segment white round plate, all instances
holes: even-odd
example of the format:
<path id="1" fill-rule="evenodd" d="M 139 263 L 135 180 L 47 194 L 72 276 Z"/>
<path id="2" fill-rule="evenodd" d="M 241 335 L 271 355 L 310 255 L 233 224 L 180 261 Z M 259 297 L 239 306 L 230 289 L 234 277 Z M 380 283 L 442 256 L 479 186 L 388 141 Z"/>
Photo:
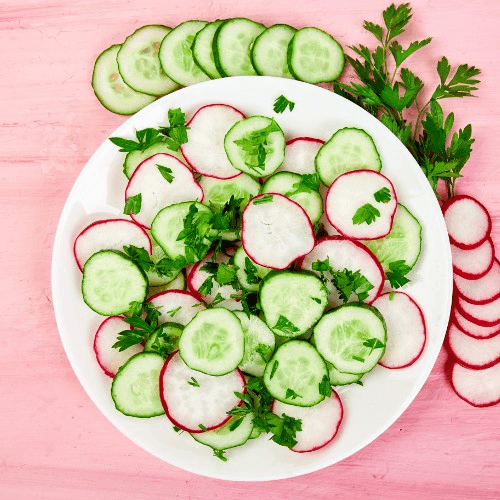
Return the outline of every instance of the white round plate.
<path id="1" fill-rule="evenodd" d="M 338 434 L 329 445 L 315 452 L 299 454 L 270 442 L 266 436 L 248 442 L 244 447 L 228 450 L 226 463 L 213 456 L 210 449 L 195 442 L 187 433 L 177 434 L 165 415 L 145 420 L 126 417 L 116 410 L 110 396 L 111 380 L 99 369 L 92 347 L 94 333 L 103 319 L 84 305 L 81 294 L 81 276 L 72 253 L 73 240 L 83 228 L 92 221 L 107 217 L 119 216 L 123 211 L 126 179 L 122 172 L 123 155 L 107 138 L 90 159 L 75 183 L 62 212 L 54 243 L 52 270 L 53 301 L 60 336 L 73 369 L 85 390 L 103 414 L 132 441 L 158 458 L 183 469 L 214 478 L 242 481 L 260 481 L 294 477 L 329 466 L 349 456 L 373 441 L 399 417 L 415 397 L 431 371 L 443 342 L 451 306 L 452 284 L 451 257 L 447 234 L 440 208 L 427 180 L 411 155 L 397 138 L 380 122 L 361 108 L 325 89 L 292 80 L 269 77 L 236 77 L 210 81 L 179 90 L 156 101 L 133 116 L 110 135 L 133 138 L 135 129 L 165 125 L 167 109 L 180 107 L 189 119 L 200 106 L 212 103 L 224 103 L 234 106 L 247 115 L 264 115 L 276 118 L 288 139 L 300 136 L 309 136 L 327 140 L 339 127 L 354 126 L 366 130 L 373 138 L 382 158 L 383 172 L 393 182 L 399 199 L 421 222 L 423 229 L 423 244 L 421 257 L 411 275 L 412 283 L 405 288 L 420 305 L 425 315 L 428 332 L 427 343 L 421 357 L 410 367 L 398 370 L 389 370 L 379 366 L 363 378 L 364 386 L 354 385 L 338 389 L 346 412 Z M 296 104 L 294 110 L 278 114 L 273 113 L 273 102 L 282 94 Z"/>

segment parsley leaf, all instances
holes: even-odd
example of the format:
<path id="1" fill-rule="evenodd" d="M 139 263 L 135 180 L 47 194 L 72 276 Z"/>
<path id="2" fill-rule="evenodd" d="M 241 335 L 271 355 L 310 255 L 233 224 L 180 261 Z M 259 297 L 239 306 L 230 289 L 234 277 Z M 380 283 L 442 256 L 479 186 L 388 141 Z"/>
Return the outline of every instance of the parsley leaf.
<path id="1" fill-rule="evenodd" d="M 274 349 L 270 346 L 266 344 L 259 343 L 255 350 L 262 357 L 263 361 L 267 363 L 271 354 L 273 353 Z"/>
<path id="2" fill-rule="evenodd" d="M 370 353 L 369 351 L 368 356 L 372 355 L 373 350 L 383 348 L 385 347 L 385 344 L 378 339 L 376 338 L 371 338 L 363 342 L 363 346 L 370 348 Z"/>
<path id="3" fill-rule="evenodd" d="M 140 212 L 141 208 L 142 200 L 142 195 L 143 194 L 139 193 L 137 194 L 132 196 L 126 199 L 126 201 L 124 207 L 123 213 L 128 215 L 132 214 L 136 214 Z"/>
<path id="4" fill-rule="evenodd" d="M 122 138 L 114 137 L 109 139 L 112 143 L 119 147 L 119 152 L 127 152 L 138 151 L 142 152 L 146 149 L 155 144 L 162 142 L 163 138 L 159 134 L 158 130 L 151 128 L 146 128 L 135 132 L 137 140 L 136 141 Z"/>
<path id="5" fill-rule="evenodd" d="M 337 289 L 339 294 L 339 296 L 344 303 L 348 302 L 348 301 L 353 292 L 356 294 L 359 302 L 363 302 L 369 295 L 369 291 L 374 288 L 373 284 L 363 275 L 362 275 L 360 270 L 354 272 L 345 268 L 343 271 L 336 271 L 330 269 L 332 276 L 332 282 Z"/>
<path id="6" fill-rule="evenodd" d="M 173 309 L 169 311 L 167 311 L 167 315 L 168 313 L 170 317 L 174 317 L 177 312 L 182 309 L 182 306 L 178 306 L 178 307 Z"/>
<path id="7" fill-rule="evenodd" d="M 156 164 L 158 165 L 156 165 L 160 173 L 167 181 L 167 182 L 171 184 L 174 179 L 174 177 L 172 174 L 172 170 L 168 167 L 160 165 Z"/>
<path id="8" fill-rule="evenodd" d="M 359 208 L 355 213 L 352 219 L 353 224 L 359 225 L 365 223 L 369 225 L 376 220 L 377 217 L 380 217 L 380 211 L 371 204 L 367 203 Z"/>
<path id="9" fill-rule="evenodd" d="M 213 455 L 223 461 L 223 462 L 227 462 L 227 457 L 225 457 L 224 452 L 225 454 L 225 450 L 221 450 L 213 449 Z"/>
<path id="10" fill-rule="evenodd" d="M 288 197 L 302 192 L 308 193 L 319 190 L 319 178 L 318 174 L 314 173 L 315 174 L 302 174 L 300 180 L 292 185 L 292 190 L 284 194 Z"/>
<path id="11" fill-rule="evenodd" d="M 151 334 L 151 338 L 154 335 L 154 339 L 150 346 L 151 350 L 156 352 L 166 359 L 171 353 L 178 349 L 178 341 L 180 337 L 181 330 L 177 327 L 173 327 L 169 323 L 161 324 L 156 331 Z"/>
<path id="12" fill-rule="evenodd" d="M 202 424 L 198 424 L 198 426 L 203 432 L 207 432 L 207 428 Z"/>
<path id="13" fill-rule="evenodd" d="M 185 123 L 185 115 L 180 108 L 168 109 L 168 118 L 169 126 L 159 128 L 158 132 L 164 136 L 163 140 L 171 150 L 178 151 L 180 146 L 188 142 L 187 129 Z"/>
<path id="14" fill-rule="evenodd" d="M 258 284 L 260 280 L 256 273 L 259 271 L 252 261 L 247 255 L 245 258 L 245 266 L 244 271 L 248 284 Z"/>
<path id="15" fill-rule="evenodd" d="M 273 364 L 272 369 L 270 375 L 270 379 L 272 379 L 274 377 L 275 373 L 278 368 L 279 364 L 278 360 L 275 360 Z"/>
<path id="16" fill-rule="evenodd" d="M 252 204 L 255 205 L 271 202 L 273 201 L 273 195 L 269 194 L 265 194 L 263 195 L 259 195 L 259 197 L 253 200 Z"/>
<path id="17" fill-rule="evenodd" d="M 191 379 L 187 381 L 188 384 L 194 387 L 200 387 L 200 385 L 198 381 L 193 377 L 191 377 Z"/>
<path id="18" fill-rule="evenodd" d="M 377 202 L 386 203 L 387 203 L 392 199 L 390 190 L 386 187 L 384 187 L 374 193 L 374 197 Z"/>
<path id="19" fill-rule="evenodd" d="M 352 355 L 352 359 L 360 362 L 363 363 L 365 362 L 365 359 L 355 355 Z"/>
<path id="20" fill-rule="evenodd" d="M 325 397 L 329 397 L 331 394 L 332 390 L 330 380 L 328 376 L 324 375 L 320 383 L 319 384 L 319 393 Z"/>
<path id="21" fill-rule="evenodd" d="M 385 274 L 390 283 L 393 288 L 399 288 L 411 281 L 405 276 L 411 271 L 411 267 L 407 265 L 404 260 L 397 260 L 399 261 L 394 261 L 389 264 L 389 270 Z"/>
<path id="22" fill-rule="evenodd" d="M 290 388 L 287 388 L 285 396 L 285 399 L 290 399 L 294 400 L 297 398 L 302 398 L 302 396 L 296 393 L 295 392 L 295 391 Z"/>
<path id="23" fill-rule="evenodd" d="M 279 330 L 283 333 L 288 336 L 293 336 L 295 333 L 300 331 L 300 329 L 295 326 L 292 322 L 282 315 L 280 315 L 278 320 L 276 324 L 272 329 Z"/>
<path id="24" fill-rule="evenodd" d="M 288 100 L 285 96 L 281 95 L 278 98 L 277 97 L 273 106 L 273 110 L 277 113 L 283 113 L 286 109 L 288 107 L 290 111 L 293 111 L 295 104 L 294 102 Z"/>

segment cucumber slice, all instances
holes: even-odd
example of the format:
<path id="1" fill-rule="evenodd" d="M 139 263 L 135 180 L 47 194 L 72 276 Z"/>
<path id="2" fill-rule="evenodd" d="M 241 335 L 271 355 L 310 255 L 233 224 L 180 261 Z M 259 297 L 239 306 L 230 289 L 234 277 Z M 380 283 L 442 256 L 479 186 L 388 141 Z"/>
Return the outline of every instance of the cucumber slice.
<path id="1" fill-rule="evenodd" d="M 273 397 L 282 402 L 297 406 L 313 406 L 321 402 L 326 397 L 319 391 L 319 386 L 326 376 L 328 380 L 328 370 L 325 362 L 316 349 L 309 342 L 301 340 L 293 340 L 283 344 L 278 348 L 266 367 L 263 379 L 265 386 Z"/>
<path id="2" fill-rule="evenodd" d="M 96 253 L 89 258 L 83 268 L 82 292 L 85 303 L 93 310 L 99 314 L 110 316 L 117 316 L 129 311 L 131 302 L 143 302 L 146 298 L 148 283 L 146 277 L 140 268 L 128 257 L 115 251 L 105 250 Z"/>
<path id="3" fill-rule="evenodd" d="M 326 313 L 314 328 L 314 342 L 319 353 L 338 370 L 344 373 L 361 374 L 371 371 L 377 364 L 385 352 L 385 347 L 387 343 L 387 333 L 385 321 L 377 309 L 366 304 L 350 303 Z"/>
<path id="4" fill-rule="evenodd" d="M 242 246 L 236 250 L 234 257 L 234 263 L 237 269 L 236 274 L 239 282 L 243 288 L 249 291 L 258 291 L 259 289 L 260 282 L 254 283 L 250 283 L 248 280 L 248 273 L 244 270 L 249 270 L 259 278 L 262 279 L 273 270 L 262 266 L 254 262 L 247 254 Z"/>
<path id="5" fill-rule="evenodd" d="M 256 426 L 253 427 L 249 440 L 250 439 L 255 439 L 259 437 L 262 433 L 263 432 L 261 428 Z"/>
<path id="6" fill-rule="evenodd" d="M 268 28 L 259 35 L 255 40 L 253 44 L 251 53 L 253 66 L 259 75 L 273 76 L 287 78 L 293 78 L 288 68 L 287 55 L 287 51 L 289 43 L 293 37 L 297 30 L 289 25 L 283 24 L 277 24 Z"/>
<path id="7" fill-rule="evenodd" d="M 153 269 L 146 271 L 148 282 L 150 287 L 158 287 L 166 285 L 171 282 L 176 278 L 180 271 L 178 273 L 171 276 L 160 275 Z M 151 259 L 155 264 L 167 256 L 161 247 L 157 244 L 153 238 L 151 238 L 152 244 L 152 250 Z"/>
<path id="8" fill-rule="evenodd" d="M 227 133 L 224 140 L 224 147 L 228 158 L 233 167 L 254 177 L 261 177 L 271 175 L 283 162 L 286 143 L 283 131 L 276 123 L 278 129 L 268 134 L 264 147 L 266 152 L 265 158 L 263 166 L 258 166 L 258 159 L 257 155 L 251 155 L 241 146 L 235 143 L 235 141 L 249 139 L 253 136 L 262 132 L 274 122 L 270 118 L 262 116 L 253 116 L 239 121 L 232 126 Z"/>
<path id="9" fill-rule="evenodd" d="M 180 151 L 173 151 L 164 143 L 157 143 L 142 151 L 130 151 L 125 157 L 123 168 L 124 173 L 129 179 L 140 164 L 147 159 L 156 154 L 163 153 L 171 155 L 175 157 L 184 163 L 185 163 L 185 159 Z"/>
<path id="10" fill-rule="evenodd" d="M 223 308 L 201 310 L 184 328 L 179 344 L 179 353 L 184 362 L 192 369 L 210 375 L 224 375 L 233 371 L 242 362 L 244 351 L 244 337 L 241 324 L 235 314 Z"/>
<path id="11" fill-rule="evenodd" d="M 184 327 L 177 323 L 165 323 L 150 335 L 147 339 L 144 345 L 144 352 L 157 352 L 154 345 L 157 339 L 160 332 L 171 340 L 172 343 L 168 345 L 170 352 L 178 350 L 178 342 L 181 335 Z M 159 348 L 167 347 L 167 344 L 163 336 L 158 340 Z"/>
<path id="12" fill-rule="evenodd" d="M 327 362 L 327 366 L 329 371 L 329 376 L 331 385 L 336 386 L 341 386 L 350 384 L 358 382 L 362 378 L 363 374 L 355 374 L 345 373 L 341 372 L 335 368 L 332 364 Z"/>
<path id="13" fill-rule="evenodd" d="M 191 436 L 198 442 L 210 447 L 215 450 L 223 450 L 243 445 L 248 441 L 252 433 L 253 427 L 253 422 L 254 414 L 249 414 L 244 417 L 234 416 L 220 427 L 213 430 L 201 433 L 192 433 Z M 231 428 L 234 424 L 238 426 L 233 429 Z M 240 424 L 235 423 L 241 419 Z"/>
<path id="14" fill-rule="evenodd" d="M 184 275 L 181 271 L 174 280 L 169 283 L 165 285 L 154 287 L 150 287 L 148 293 L 148 299 L 161 292 L 168 290 L 181 290 L 181 291 L 185 290 L 186 282 Z"/>
<path id="15" fill-rule="evenodd" d="M 236 310 L 234 313 L 240 321 L 244 336 L 244 353 L 243 358 L 239 365 L 240 370 L 256 377 L 262 377 L 267 363 L 271 357 L 275 347 L 275 336 L 263 321 L 256 316 L 251 314 L 249 318 L 245 313 Z M 264 352 L 257 352 L 258 348 L 264 349 Z"/>
<path id="16" fill-rule="evenodd" d="M 240 205 L 241 211 L 248 203 L 248 201 L 259 193 L 261 187 L 259 183 L 251 177 L 245 174 L 241 174 L 231 179 L 220 179 L 213 177 L 201 177 L 199 183 L 203 190 L 204 195 L 203 202 L 210 206 L 214 205 L 220 209 L 228 202 L 233 195 L 235 199 L 244 198 Z"/>
<path id="17" fill-rule="evenodd" d="M 344 65 L 344 53 L 342 48 L 338 42 L 329 34 L 317 28 L 307 27 L 299 30 L 295 33 L 288 46 L 288 66 L 291 73 L 296 79 L 313 84 L 324 82 L 329 82 L 337 79 L 343 71 Z"/>
<path id="18" fill-rule="evenodd" d="M 268 275 L 262 282 L 260 293 L 260 300 L 266 323 L 276 335 L 287 337 L 296 337 L 305 333 L 320 319 L 328 303 L 328 292 L 319 278 L 313 274 L 290 272 L 276 272 Z"/>
<path id="19" fill-rule="evenodd" d="M 197 33 L 194 40 L 192 48 L 193 59 L 200 69 L 211 78 L 214 79 L 221 78 L 221 75 L 216 67 L 212 47 L 215 34 L 218 28 L 223 22 L 221 19 L 208 24 Z"/>
<path id="20" fill-rule="evenodd" d="M 332 137 L 320 148 L 315 160 L 316 170 L 321 180 L 326 186 L 330 186 L 336 178 L 345 173 L 355 170 L 372 170 L 378 172 L 381 170 L 382 166 L 381 160 L 373 139 L 364 130 L 355 128 L 343 128 L 334 133 Z"/>
<path id="21" fill-rule="evenodd" d="M 140 28 L 127 38 L 122 45 L 117 55 L 117 62 L 120 74 L 125 82 L 136 91 L 155 96 L 161 96 L 170 93 L 179 86 L 167 76 L 161 67 L 158 56 L 159 51 L 162 40 L 172 29 L 161 25 L 148 25 Z"/>
<path id="22" fill-rule="evenodd" d="M 297 187 L 303 177 L 299 174 L 288 172 L 277 172 L 267 179 L 261 189 L 261 193 L 276 193 L 283 194 L 302 207 L 309 217 L 313 225 L 320 220 L 323 213 L 323 201 L 319 192 L 314 190 L 304 191 L 297 192 Z"/>
<path id="23" fill-rule="evenodd" d="M 94 67 L 92 78 L 92 87 L 97 98 L 105 108 L 115 113 L 125 115 L 133 114 L 154 101 L 156 97 L 138 92 L 137 92 L 125 83 L 119 72 L 116 58 L 121 46 L 117 44 L 110 47 L 100 54 L 96 60 Z"/>
<path id="24" fill-rule="evenodd" d="M 189 212 L 190 206 L 194 204 L 200 211 L 212 212 L 207 206 L 197 202 L 182 202 L 167 207 L 159 211 L 151 225 L 151 233 L 154 239 L 163 250 L 170 258 L 174 259 L 178 257 L 185 257 L 185 252 L 186 246 L 183 240 L 177 242 L 177 238 L 184 226 L 184 220 Z"/>
<path id="25" fill-rule="evenodd" d="M 398 204 L 394 217 L 392 228 L 389 234 L 382 239 L 362 241 L 375 255 L 381 264 L 384 272 L 389 271 L 389 263 L 403 259 L 409 267 L 413 268 L 417 261 L 421 252 L 422 238 L 422 227 L 418 221 L 405 206 Z"/>
<path id="26" fill-rule="evenodd" d="M 264 26 L 251 20 L 244 18 L 235 18 L 224 22 L 218 27 L 213 40 L 213 52 L 216 67 L 221 76 L 229 77 L 230 76 L 253 75 L 257 74 L 251 60 L 251 48 L 256 37 L 265 30 Z"/>
<path id="27" fill-rule="evenodd" d="M 208 22 L 194 20 L 181 23 L 166 35 L 161 44 L 159 54 L 159 59 L 164 72 L 175 82 L 183 86 L 187 86 L 209 80 L 210 79 L 196 64 L 193 59 L 192 46 L 196 35 Z"/>
<path id="28" fill-rule="evenodd" d="M 128 360 L 126 364 L 121 367 L 113 380 L 111 388 L 111 395 L 117 410 L 126 415 L 141 418 L 146 418 L 163 415 L 164 411 L 160 398 L 159 383 L 159 376 L 164 363 L 163 357 L 156 353 L 152 352 L 144 352 L 135 355 Z"/>

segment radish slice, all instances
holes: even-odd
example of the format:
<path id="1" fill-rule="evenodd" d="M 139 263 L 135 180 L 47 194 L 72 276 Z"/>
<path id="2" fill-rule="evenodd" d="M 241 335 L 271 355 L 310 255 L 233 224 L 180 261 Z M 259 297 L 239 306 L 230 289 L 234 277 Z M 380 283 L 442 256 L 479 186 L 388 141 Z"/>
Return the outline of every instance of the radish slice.
<path id="1" fill-rule="evenodd" d="M 130 330 L 131 328 L 129 324 L 125 322 L 123 317 L 119 316 L 112 316 L 103 321 L 96 332 L 93 345 L 97 360 L 105 374 L 112 378 L 115 376 L 119 368 L 124 365 L 129 358 L 138 353 L 143 351 L 143 346 L 139 344 L 130 347 L 122 351 L 112 347 L 117 341 L 119 333 L 125 330 Z"/>
<path id="2" fill-rule="evenodd" d="M 123 251 L 123 246 L 133 245 L 139 248 L 145 248 L 151 255 L 152 251 L 152 244 L 148 235 L 144 229 L 133 222 L 122 219 L 109 219 L 95 222 L 86 227 L 77 237 L 74 243 L 74 255 L 80 271 L 83 271 L 83 267 L 86 261 L 95 253 L 102 250 L 114 250 Z"/>
<path id="3" fill-rule="evenodd" d="M 473 280 L 466 279 L 456 275 L 454 277 L 454 283 L 457 294 L 464 300 L 473 304 L 486 304 L 500 297 L 500 263 L 496 258 L 490 270 L 484 277 Z"/>
<path id="4" fill-rule="evenodd" d="M 343 405 L 337 393 L 332 389 L 332 395 L 313 407 L 301 407 L 287 404 L 274 400 L 272 407 L 272 412 L 279 416 L 285 415 L 302 421 L 302 430 L 296 433 L 296 438 L 297 444 L 290 450 L 300 453 L 314 451 L 323 447 L 332 441 L 337 433 L 343 417 Z"/>
<path id="5" fill-rule="evenodd" d="M 204 259 L 193 266 L 187 277 L 187 283 L 188 289 L 206 303 L 210 305 L 218 294 L 225 300 L 216 303 L 216 307 L 223 307 L 230 310 L 242 310 L 241 303 L 230 296 L 238 293 L 232 285 L 219 285 L 215 279 L 212 280 L 213 283 L 211 293 L 204 296 L 199 295 L 199 289 L 207 278 L 213 274 L 200 269 L 208 262 L 212 262 L 213 253 L 211 251 Z M 230 260 L 232 255 L 234 255 L 234 250 L 226 252 L 230 255 L 221 253 L 217 256 L 215 263 L 220 264 L 222 263 L 227 264 Z"/>
<path id="6" fill-rule="evenodd" d="M 473 406 L 480 407 L 485 407 L 494 405 L 500 402 L 500 362 L 489 368 L 478 370 L 472 370 L 464 367 L 455 362 L 451 368 L 451 383 L 454 390 L 459 397 Z"/>
<path id="7" fill-rule="evenodd" d="M 457 310 L 468 320 L 479 325 L 488 327 L 500 324 L 500 298 L 497 299 L 485 304 L 478 305 L 467 302 L 460 297 L 458 297 L 456 304 Z"/>
<path id="8" fill-rule="evenodd" d="M 452 355 L 461 365 L 471 369 L 483 369 L 491 367 L 500 361 L 500 335 L 489 339 L 475 339 L 461 332 L 452 322 L 448 330 L 447 338 L 448 346 Z"/>
<path id="9" fill-rule="evenodd" d="M 263 266 L 275 269 L 285 269 L 294 261 L 311 251 L 314 246 L 314 234 L 312 225 L 308 216 L 300 206 L 283 195 L 268 193 L 252 198 L 243 212 L 242 221 L 242 244 L 245 251 L 254 262 Z"/>
<path id="10" fill-rule="evenodd" d="M 288 141 L 285 148 L 285 157 L 283 163 L 276 171 L 286 171 L 301 174 L 316 174 L 315 163 L 315 158 L 319 150 L 324 143 L 322 140 L 308 137 L 298 137 Z"/>
<path id="11" fill-rule="evenodd" d="M 467 319 L 458 311 L 456 307 L 453 307 L 451 317 L 452 322 L 464 333 L 474 338 L 481 339 L 485 339 L 494 337 L 500 333 L 500 325 L 490 326 L 491 327 L 480 326 L 472 322 Z"/>
<path id="12" fill-rule="evenodd" d="M 149 229 L 154 218 L 161 209 L 167 206 L 186 201 L 201 201 L 203 197 L 203 190 L 194 177 L 193 173 L 186 165 L 176 158 L 167 154 L 160 153 L 150 157 L 141 163 L 134 172 L 130 179 L 125 192 L 125 198 L 127 199 L 135 195 L 141 194 L 141 210 L 136 214 L 131 214 L 132 218 L 139 224 Z M 168 169 L 165 174 L 173 176 L 167 180 L 160 171 L 159 166 Z"/>
<path id="13" fill-rule="evenodd" d="M 336 178 L 329 188 L 325 202 L 325 211 L 330 222 L 339 232 L 348 238 L 370 240 L 382 238 L 391 231 L 394 216 L 397 206 L 397 197 L 392 183 L 380 173 L 369 170 L 358 170 L 356 171 L 348 172 Z M 369 213 L 373 216 L 365 221 L 363 216 Z M 361 221 L 356 219 L 361 215 Z"/>
<path id="14" fill-rule="evenodd" d="M 229 179 L 241 174 L 239 170 L 235 169 L 228 160 L 224 146 L 224 139 L 226 134 L 235 123 L 246 117 L 234 107 L 222 104 L 213 104 L 202 107 L 196 112 L 187 125 L 188 142 L 180 146 L 182 153 L 188 163 L 195 171 L 206 176 L 222 179 Z"/>
<path id="15" fill-rule="evenodd" d="M 232 417 L 226 413 L 243 402 L 234 393 L 236 392 L 245 393 L 245 380 L 239 368 L 224 376 L 211 376 L 191 369 L 185 364 L 177 351 L 169 356 L 160 374 L 160 397 L 166 414 L 173 424 L 186 431 L 194 433 L 198 433 L 220 427 Z M 188 384 L 193 378 L 198 382 L 199 386 Z"/>
<path id="16" fill-rule="evenodd" d="M 490 236 L 491 226 L 491 219 L 489 214 L 485 207 L 472 197 L 464 195 L 459 195 L 448 199 L 444 204 L 442 208 L 451 243 L 462 249 L 472 249 L 477 247 L 483 243 Z"/>
<path id="17" fill-rule="evenodd" d="M 406 294 L 401 292 L 384 293 L 371 304 L 378 309 L 384 318 L 387 326 L 387 343 L 385 352 L 379 363 L 381 365 L 387 368 L 401 368 L 409 366 L 415 362 L 420 356 L 424 348 L 426 340 L 426 327 L 424 317 L 420 308 L 412 298 Z"/>
<path id="18" fill-rule="evenodd" d="M 489 272 L 494 262 L 494 247 L 491 239 L 489 236 L 484 243 L 474 249 L 468 250 L 463 250 L 452 244 L 451 245 L 453 268 L 454 274 L 463 278 L 471 280 L 482 278 L 484 276 Z"/>
<path id="19" fill-rule="evenodd" d="M 206 309 L 205 304 L 196 296 L 188 291 L 178 290 L 169 290 L 159 293 L 147 299 L 156 307 L 160 307 L 161 314 L 158 319 L 158 324 L 166 322 L 174 322 L 184 326 L 188 324 L 195 315 L 201 310 Z"/>
<path id="20" fill-rule="evenodd" d="M 312 271 L 321 276 L 321 273 L 312 269 L 312 264 L 319 260 L 324 261 L 328 259 L 330 265 L 334 271 L 341 271 L 345 269 L 355 272 L 359 270 L 374 287 L 368 293 L 367 303 L 371 304 L 380 294 L 384 284 L 385 276 L 381 266 L 377 259 L 371 251 L 359 242 L 349 240 L 339 236 L 334 236 L 325 238 L 317 243 L 313 250 L 301 260 L 300 266 L 303 269 Z M 331 282 L 331 274 L 326 271 L 325 276 L 329 279 L 326 285 L 330 292 L 329 299 L 330 306 L 337 307 L 343 303 L 339 296 L 337 291 Z M 357 296 L 353 293 L 348 301 L 357 301 Z"/>

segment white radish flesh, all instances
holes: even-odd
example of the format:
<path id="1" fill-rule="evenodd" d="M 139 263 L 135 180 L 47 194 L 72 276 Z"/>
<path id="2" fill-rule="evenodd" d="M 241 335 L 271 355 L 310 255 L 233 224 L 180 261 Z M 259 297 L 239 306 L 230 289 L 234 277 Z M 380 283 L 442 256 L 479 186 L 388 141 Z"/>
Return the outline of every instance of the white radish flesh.
<path id="1" fill-rule="evenodd" d="M 426 327 L 424 317 L 420 308 L 413 299 L 406 294 L 401 292 L 392 292 L 381 295 L 371 304 L 378 309 L 384 318 L 387 326 L 387 343 L 385 352 L 379 363 L 381 365 L 387 368 L 401 368 L 406 367 L 414 363 L 420 356 L 424 348 L 426 340 Z"/>
<path id="2" fill-rule="evenodd" d="M 226 134 L 235 123 L 245 118 L 241 112 L 231 106 L 220 104 L 212 104 L 203 107 L 198 110 L 187 124 L 188 142 L 181 146 L 181 150 L 187 162 L 195 171 L 206 176 L 224 179 L 229 179 L 241 174 L 239 170 L 235 169 L 228 160 L 224 146 L 224 139 Z"/>
<path id="3" fill-rule="evenodd" d="M 166 322 L 174 322 L 184 326 L 188 324 L 195 315 L 201 310 L 206 309 L 205 304 L 197 297 L 193 294 L 187 291 L 177 290 L 168 290 L 159 293 L 149 298 L 148 302 L 152 303 L 155 307 L 160 307 L 160 315 L 158 319 L 159 324 Z"/>
<path id="4" fill-rule="evenodd" d="M 301 420 L 302 424 L 302 429 L 296 433 L 296 438 L 297 444 L 292 448 L 292 451 L 301 453 L 314 451 L 323 447 L 332 441 L 337 433 L 343 417 L 343 407 L 340 399 L 337 393 L 332 390 L 332 394 L 317 405 L 310 407 L 301 407 L 287 404 L 274 400 L 272 410 L 276 415 L 281 416 L 285 414 L 290 417 Z"/>
<path id="5" fill-rule="evenodd" d="M 451 382 L 454 390 L 459 397 L 473 406 L 480 407 L 492 406 L 500 402 L 500 362 L 489 368 L 478 370 L 473 370 L 463 367 L 459 363 L 455 363 L 451 369 Z"/>
<path id="6" fill-rule="evenodd" d="M 152 251 L 152 246 L 150 238 L 143 228 L 131 221 L 122 219 L 112 219 L 106 220 L 96 221 L 85 228 L 77 237 L 74 244 L 74 255 L 79 269 L 83 272 L 83 267 L 86 261 L 95 253 L 102 250 L 112 250 L 123 251 L 123 247 L 131 245 L 146 249 L 151 255 Z"/>
<path id="7" fill-rule="evenodd" d="M 458 311 L 468 320 L 481 326 L 494 326 L 500 324 L 500 298 L 494 300 L 485 304 L 472 304 L 464 300 L 460 297 L 458 297 L 456 304 Z"/>
<path id="8" fill-rule="evenodd" d="M 451 322 L 447 335 L 448 346 L 452 354 L 459 363 L 464 366 L 471 369 L 484 369 L 492 366 L 500 361 L 500 335 L 489 339 L 475 339 L 462 332 Z"/>
<path id="9" fill-rule="evenodd" d="M 311 251 L 314 246 L 314 234 L 310 220 L 303 209 L 297 204 L 284 196 L 277 194 L 266 194 L 255 197 L 251 200 L 245 209 L 242 220 L 242 243 L 245 251 L 253 261 L 263 266 L 275 269 L 285 269 L 294 261 Z"/>
<path id="10" fill-rule="evenodd" d="M 123 331 L 131 329 L 130 325 L 124 321 L 124 318 L 120 316 L 112 316 L 103 321 L 96 332 L 93 345 L 98 364 L 100 365 L 106 375 L 113 378 L 116 374 L 119 368 L 124 365 L 129 358 L 138 353 L 143 351 L 143 346 L 139 344 L 130 347 L 122 351 L 117 348 L 111 347 L 118 341 L 118 334 Z"/>
<path id="11" fill-rule="evenodd" d="M 494 247 L 491 239 L 489 236 L 484 243 L 474 249 L 467 250 L 463 250 L 451 243 L 452 261 L 454 274 L 469 280 L 479 279 L 489 272 L 494 262 Z"/>
<path id="12" fill-rule="evenodd" d="M 485 207 L 475 199 L 469 196 L 461 195 L 448 199 L 443 206 L 443 214 L 448 231 L 451 243 L 462 249 L 472 249 L 482 244 L 489 236 L 491 229 L 491 219 Z"/>
<path id="13" fill-rule="evenodd" d="M 141 193 L 141 207 L 139 213 L 130 215 L 134 220 L 146 228 L 150 228 L 153 220 L 161 209 L 174 204 L 189 201 L 203 201 L 203 190 L 195 179 L 191 170 L 178 159 L 170 155 L 160 153 L 149 158 L 139 165 L 131 177 L 127 186 L 125 194 L 126 199 Z M 168 181 L 162 174 L 159 167 L 163 167 L 171 170 L 165 174 L 173 176 Z"/>
<path id="14" fill-rule="evenodd" d="M 451 317 L 452 321 L 461 331 L 470 336 L 474 338 L 483 339 L 494 337 L 500 333 L 500 325 L 493 326 L 487 327 L 478 325 L 472 322 L 467 319 L 460 313 L 456 307 L 453 307 Z"/>
<path id="15" fill-rule="evenodd" d="M 312 264 L 319 260 L 324 261 L 328 259 L 329 264 L 334 271 L 342 271 L 346 269 L 354 272 L 359 271 L 373 285 L 372 289 L 368 291 L 368 296 L 366 302 L 370 304 L 380 295 L 384 283 L 385 277 L 381 265 L 371 251 L 360 243 L 337 236 L 332 236 L 319 241 L 311 252 L 305 256 L 301 263 L 301 268 L 315 272 L 319 276 L 321 273 L 312 269 Z M 331 272 L 324 272 L 329 281 L 326 285 L 330 292 L 329 299 L 329 305 L 333 307 L 338 307 L 343 303 L 339 296 L 337 291 L 331 282 Z M 348 301 L 357 301 L 356 295 L 352 294 Z"/>
<path id="16" fill-rule="evenodd" d="M 474 280 L 466 279 L 456 275 L 454 277 L 454 284 L 458 295 L 464 300 L 473 304 L 483 304 L 488 303 L 500 297 L 500 265 L 499 260 L 495 259 L 490 271 L 481 278 L 475 279 Z"/>
<path id="17" fill-rule="evenodd" d="M 300 137 L 287 141 L 285 149 L 285 157 L 283 163 L 276 171 L 284 171 L 293 172 L 299 174 L 316 174 L 315 163 L 315 158 L 320 148 L 325 143 L 322 140 L 308 137 Z"/>
<path id="18" fill-rule="evenodd" d="M 392 184 L 386 177 L 379 173 L 369 170 L 357 170 L 359 171 L 348 172 L 338 177 L 331 185 L 328 191 L 325 202 L 325 211 L 329 221 L 340 233 L 349 238 L 370 240 L 384 237 L 390 232 L 397 205 L 396 193 Z M 374 219 L 359 223 L 355 222 L 358 211 L 366 208 L 375 211 Z M 381 200 L 380 196 L 385 196 Z"/>
<path id="19" fill-rule="evenodd" d="M 241 404 L 241 400 L 233 393 L 236 391 L 241 393 L 245 392 L 245 380 L 239 368 L 224 376 L 211 376 L 191 369 L 185 364 L 177 351 L 167 359 L 160 375 L 160 396 L 166 414 L 173 424 L 186 431 L 196 433 L 218 428 L 232 417 L 226 413 L 237 405 Z M 188 384 L 193 378 L 197 381 L 198 385 Z"/>

